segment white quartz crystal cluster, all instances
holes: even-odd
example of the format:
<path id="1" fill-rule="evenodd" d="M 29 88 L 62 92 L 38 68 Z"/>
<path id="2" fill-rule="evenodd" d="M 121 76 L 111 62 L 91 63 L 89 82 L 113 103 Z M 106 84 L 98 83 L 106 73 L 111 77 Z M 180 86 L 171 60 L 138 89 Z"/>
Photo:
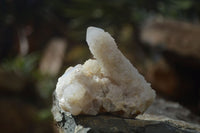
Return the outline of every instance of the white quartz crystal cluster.
<path id="1" fill-rule="evenodd" d="M 89 27 L 87 30 L 87 34 L 86 39 L 90 50 L 94 57 L 94 59 L 90 59 L 86 61 L 83 65 L 79 64 L 74 67 L 69 67 L 66 71 L 58 80 L 56 88 L 56 96 L 59 102 L 60 107 L 73 115 L 85 114 L 94 115 L 101 113 L 107 112 L 118 115 L 126 117 L 133 117 L 143 112 L 150 106 L 153 101 L 155 97 L 155 92 L 151 89 L 150 84 L 146 82 L 144 78 L 123 54 L 119 50 L 114 40 L 110 34 L 99 28 Z"/>

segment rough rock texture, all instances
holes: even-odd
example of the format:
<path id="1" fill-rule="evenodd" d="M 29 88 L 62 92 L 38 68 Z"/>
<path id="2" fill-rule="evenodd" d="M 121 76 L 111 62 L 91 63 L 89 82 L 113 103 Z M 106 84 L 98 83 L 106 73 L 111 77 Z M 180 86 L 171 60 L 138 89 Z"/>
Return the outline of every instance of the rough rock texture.
<path id="1" fill-rule="evenodd" d="M 113 38 L 106 32 L 99 28 L 89 27 L 87 30 L 87 35 L 86 39 L 89 46 L 89 48 L 95 59 L 90 59 L 86 61 L 83 65 L 79 64 L 74 67 L 69 67 L 64 74 L 64 75 L 59 78 L 56 88 L 56 96 L 59 102 L 60 107 L 64 110 L 69 112 L 74 115 L 84 114 L 95 115 L 101 113 L 108 112 L 119 115 L 125 117 L 134 117 L 139 114 L 144 112 L 151 104 L 155 97 L 155 92 L 151 89 L 150 84 L 146 82 L 144 78 L 122 53 L 118 49 L 116 44 Z"/>
<path id="2" fill-rule="evenodd" d="M 200 118 L 191 114 L 189 111 L 178 104 L 177 103 L 169 102 L 159 98 L 160 99 L 156 99 L 152 106 L 147 110 L 147 113 L 138 116 L 134 119 L 130 119 L 119 117 L 112 115 L 105 114 L 94 116 L 85 115 L 73 116 L 68 112 L 64 111 L 63 109 L 59 107 L 58 102 L 55 98 L 54 103 L 52 110 L 53 115 L 58 127 L 60 133 L 88 133 L 86 132 L 96 133 L 151 133 L 200 133 Z"/>
<path id="3" fill-rule="evenodd" d="M 169 101 L 163 100 L 165 99 L 159 98 L 157 97 L 153 104 L 149 107 L 145 113 L 150 115 L 157 116 L 162 116 L 168 119 L 175 120 L 179 120 L 191 123 L 198 124 L 199 126 L 200 122 L 200 117 L 195 115 L 192 113 L 190 111 L 179 104 L 175 102 Z"/>

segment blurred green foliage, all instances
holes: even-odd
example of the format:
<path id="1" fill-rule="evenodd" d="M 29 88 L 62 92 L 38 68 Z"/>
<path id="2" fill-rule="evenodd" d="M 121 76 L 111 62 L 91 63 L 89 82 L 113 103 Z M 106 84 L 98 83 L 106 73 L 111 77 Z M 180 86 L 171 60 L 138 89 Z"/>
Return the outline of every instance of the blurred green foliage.
<path id="1" fill-rule="evenodd" d="M 148 16 L 151 15 L 160 15 L 164 16 L 177 18 L 182 19 L 190 19 L 194 20 L 199 19 L 200 15 L 200 1 L 196 0 L 108 0 L 110 1 L 104 0 L 50 0 L 52 1 L 44 0 L 16 0 L 10 1 L 6 0 L 2 0 L 0 6 L 0 18 L 1 24 L 8 24 L 21 25 L 29 23 L 32 21 L 36 23 L 50 23 L 53 21 L 64 21 L 69 29 L 77 29 L 81 32 L 80 28 L 85 28 L 89 25 L 94 25 L 98 26 L 100 25 L 105 28 L 110 26 L 115 27 L 121 26 L 125 23 L 131 23 L 135 24 L 140 22 Z"/>
<path id="2" fill-rule="evenodd" d="M 0 64 L 0 68 L 6 71 L 11 71 L 17 73 L 19 73 L 25 77 L 29 78 L 35 82 L 37 91 L 40 95 L 40 97 L 46 100 L 51 99 L 51 97 L 52 93 L 55 88 L 55 85 L 57 81 L 57 77 L 42 74 L 38 69 L 38 65 L 40 57 L 39 53 L 32 53 L 26 56 L 18 56 L 14 58 L 8 59 L 7 59 Z"/>
<path id="3" fill-rule="evenodd" d="M 34 74 L 34 73 L 36 69 L 38 64 L 39 56 L 37 53 L 32 53 L 26 56 L 18 56 L 14 58 L 6 59 L 1 63 L 1 68 L 7 71 L 11 71 L 18 72 L 22 73 L 26 75 Z"/>

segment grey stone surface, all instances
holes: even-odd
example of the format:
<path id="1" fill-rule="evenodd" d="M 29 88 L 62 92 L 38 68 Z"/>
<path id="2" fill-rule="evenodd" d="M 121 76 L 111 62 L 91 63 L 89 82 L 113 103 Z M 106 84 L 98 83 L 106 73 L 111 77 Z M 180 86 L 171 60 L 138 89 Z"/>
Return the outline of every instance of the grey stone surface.
<path id="1" fill-rule="evenodd" d="M 84 115 L 73 116 L 68 112 L 63 111 L 59 106 L 56 99 L 54 99 L 54 104 L 52 110 L 53 115 L 58 127 L 59 133 L 88 133 L 86 132 L 93 133 L 134 133 L 200 133 L 199 117 L 192 115 L 189 111 L 178 104 L 172 102 L 168 102 L 162 99 L 157 99 L 152 106 L 148 109 L 146 113 L 138 116 L 134 120 L 133 118 L 129 119 L 116 116 L 109 114 L 101 114 L 96 116 L 92 116 Z"/>
<path id="2" fill-rule="evenodd" d="M 53 105 L 52 110 L 51 110 L 54 117 L 54 121 L 55 120 L 58 127 L 59 133 L 87 133 L 87 130 L 88 132 L 90 128 L 84 128 L 83 126 L 79 125 L 77 125 L 73 117 L 70 113 L 65 111 L 61 108 L 60 107 L 58 104 L 58 100 L 56 98 L 54 94 L 53 99 Z"/>
<path id="3" fill-rule="evenodd" d="M 146 113 L 153 115 L 162 116 L 164 116 L 170 118 L 174 120 L 181 120 L 187 122 L 196 124 L 200 124 L 200 117 L 195 115 L 192 113 L 190 111 L 179 104 L 175 102 L 167 101 L 161 98 L 156 98 L 156 99 L 152 105 L 147 109 Z"/>
<path id="4" fill-rule="evenodd" d="M 90 132 L 97 133 L 114 133 L 118 132 L 127 133 L 199 133 L 200 131 L 197 125 L 193 125 L 186 123 L 183 122 L 164 119 L 159 120 L 159 116 L 156 121 L 155 116 L 152 119 L 150 114 L 147 118 L 143 116 L 135 119 L 126 119 L 114 116 L 108 115 L 100 115 L 98 116 L 81 116 L 75 117 L 75 120 L 77 124 L 81 124 L 85 127 L 89 127 L 91 128 Z"/>

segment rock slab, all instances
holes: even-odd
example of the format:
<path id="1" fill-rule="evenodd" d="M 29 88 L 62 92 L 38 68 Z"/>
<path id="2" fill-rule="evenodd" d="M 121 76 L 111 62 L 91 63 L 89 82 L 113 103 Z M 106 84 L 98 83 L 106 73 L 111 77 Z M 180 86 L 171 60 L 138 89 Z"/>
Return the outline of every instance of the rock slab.
<path id="1" fill-rule="evenodd" d="M 150 109 L 146 111 L 149 112 L 138 116 L 134 119 L 132 118 L 130 119 L 112 115 L 110 114 L 103 114 L 95 116 L 84 115 L 72 116 L 70 113 L 63 110 L 59 107 L 58 102 L 57 100 L 54 100 L 54 104 L 52 110 L 53 115 L 58 127 L 60 133 L 88 133 L 86 132 L 93 133 L 147 133 L 200 133 L 200 130 L 199 119 L 196 118 L 193 123 L 180 120 L 179 121 L 177 117 L 173 116 L 172 117 L 172 118 L 165 116 L 169 114 L 170 113 L 163 113 L 165 109 L 164 109 L 159 110 L 164 114 L 162 115 L 157 113 L 156 111 L 153 115 L 154 110 Z M 166 102 L 167 106 L 172 108 L 174 109 L 174 113 L 177 106 L 171 107 L 176 104 L 174 104 Z M 184 118 L 188 121 L 193 121 L 188 118 Z M 152 105 L 154 106 L 155 107 L 159 104 L 157 103 Z M 179 108 L 179 106 L 177 110 L 181 110 L 180 109 L 184 110 L 184 108 Z M 187 117 L 190 115 L 186 114 L 188 115 L 183 116 L 183 117 Z M 164 100 L 158 100 L 159 103 Z"/>

